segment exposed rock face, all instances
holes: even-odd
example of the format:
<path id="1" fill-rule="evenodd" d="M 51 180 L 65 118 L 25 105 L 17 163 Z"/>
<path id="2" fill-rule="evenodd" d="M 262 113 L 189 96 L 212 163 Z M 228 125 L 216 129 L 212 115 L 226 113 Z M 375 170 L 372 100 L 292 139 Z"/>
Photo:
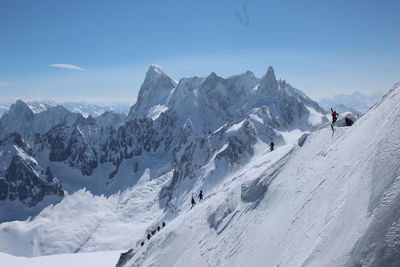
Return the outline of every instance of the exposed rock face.
<path id="1" fill-rule="evenodd" d="M 264 96 L 269 95 L 267 96 L 275 97 L 279 94 L 278 89 L 279 89 L 278 82 L 276 79 L 274 71 L 272 67 L 270 66 L 267 71 L 267 72 L 260 82 L 260 85 L 257 91 L 260 96 Z"/>
<path id="2" fill-rule="evenodd" d="M 18 133 L 15 133 L 0 142 L 0 146 L 3 152 L 1 155 L 2 164 L 0 172 L 0 200 L 4 200 L 19 201 L 30 207 L 32 207 L 39 203 L 46 196 L 57 196 L 62 197 L 64 194 L 61 184 L 52 174 L 50 169 L 41 167 L 33 157 L 32 151 L 29 148 Z"/>

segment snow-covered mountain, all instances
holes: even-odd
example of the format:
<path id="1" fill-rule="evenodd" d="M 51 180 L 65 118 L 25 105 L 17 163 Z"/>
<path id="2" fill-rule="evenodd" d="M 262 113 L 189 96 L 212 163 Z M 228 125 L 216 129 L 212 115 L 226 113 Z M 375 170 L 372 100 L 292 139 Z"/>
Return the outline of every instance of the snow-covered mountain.
<path id="1" fill-rule="evenodd" d="M 171 174 L 171 179 L 159 192 L 159 205 L 172 211 L 185 195 L 180 191 L 190 183 L 191 187 L 200 176 L 204 179 L 221 179 L 237 167 L 247 162 L 253 157 L 256 144 L 260 141 L 266 143 L 274 142 L 278 146 L 286 143 L 288 134 L 294 132 L 299 135 L 303 132 L 312 130 L 326 121 L 324 110 L 300 91 L 294 88 L 284 81 L 275 79 L 274 70 L 270 67 L 264 77 L 258 79 L 250 72 L 226 78 L 219 77 L 214 72 L 204 78 L 195 77 L 182 79 L 177 83 L 155 65 L 151 65 L 147 73 L 144 82 L 140 90 L 137 103 L 133 106 L 127 118 L 115 113 L 109 112 L 95 118 L 90 116 L 86 118 L 80 114 L 71 112 L 61 106 L 48 105 L 35 109 L 18 100 L 0 120 L 0 139 L 4 139 L 16 132 L 32 151 L 32 156 L 41 168 L 47 169 L 61 181 L 63 189 L 71 193 L 84 187 L 96 195 L 104 194 L 108 196 L 135 185 L 144 177 L 150 180 Z M 214 165 L 215 170 L 205 172 L 205 166 Z"/>
<path id="2" fill-rule="evenodd" d="M 61 106 L 51 106 L 43 107 L 44 109 L 39 112 L 30 108 L 27 104 L 20 100 L 17 100 L 16 103 L 11 105 L 10 110 L 1 117 L 0 122 L 1 131 L 0 132 L 0 138 L 4 138 L 9 134 L 16 132 L 25 137 L 30 134 L 44 134 L 57 125 L 64 125 L 69 127 L 76 123 L 79 120 L 86 120 L 79 114 L 70 112 Z"/>
<path id="3" fill-rule="evenodd" d="M 368 111 L 382 96 L 382 93 L 376 93 L 368 95 L 363 94 L 358 92 L 351 94 L 344 94 L 336 95 L 330 98 L 324 98 L 319 101 L 320 105 L 327 110 L 330 110 L 330 108 L 334 108 L 336 110 L 340 110 L 339 113 L 348 111 L 354 113 L 352 114 L 357 114 L 361 115 Z"/>
<path id="4" fill-rule="evenodd" d="M 206 164 L 198 168 L 198 175 L 175 184 L 169 205 L 158 205 L 165 200 L 160 192 L 173 185 L 175 169 L 153 178 L 153 170 L 162 166 L 148 167 L 135 185 L 121 192 L 106 196 L 95 196 L 84 189 L 68 195 L 57 205 L 48 207 L 32 220 L 0 223 L 0 250 L 14 255 L 35 256 L 62 253 L 131 249 L 120 262 L 119 266 L 338 266 L 399 266 L 399 224 L 400 214 L 398 206 L 400 195 L 399 185 L 400 179 L 400 82 L 376 105 L 351 127 L 335 128 L 334 132 L 327 126 L 308 134 L 299 145 L 291 143 L 281 144 L 274 152 L 269 152 L 261 134 L 256 134 L 252 156 L 244 150 L 237 154 L 227 148 L 251 133 L 246 126 L 237 123 L 214 131 L 222 136 L 240 131 L 230 143 L 223 138 L 223 144 Z M 224 172 L 229 156 L 238 155 L 240 160 L 242 152 L 247 160 L 231 165 L 230 172 Z M 201 188 L 206 198 L 191 209 L 190 202 L 192 194 L 196 196 Z M 193 127 L 186 126 L 182 131 L 182 145 L 189 143 Z M 154 230 L 164 220 L 167 225 L 148 240 L 146 236 L 149 230 Z M 167 110 L 156 120 L 141 119 L 148 123 L 155 122 L 168 114 Z M 151 164 L 158 164 L 163 158 L 151 153 L 157 159 Z M 202 158 L 201 154 L 196 152 L 195 157 Z M 194 157 L 190 152 L 184 157 Z M 12 263 L 18 260 L 9 258 Z"/>

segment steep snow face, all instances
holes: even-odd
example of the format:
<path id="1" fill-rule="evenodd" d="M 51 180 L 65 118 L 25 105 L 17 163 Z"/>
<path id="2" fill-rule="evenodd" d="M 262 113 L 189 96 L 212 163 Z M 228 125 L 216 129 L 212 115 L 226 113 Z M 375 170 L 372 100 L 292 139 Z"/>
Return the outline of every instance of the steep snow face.
<path id="1" fill-rule="evenodd" d="M 270 153 L 257 152 L 250 162 L 226 177 L 220 185 L 205 191 L 206 199 L 188 211 L 183 211 L 172 220 L 167 222 L 167 227 L 149 241 L 143 247 L 137 246 L 129 255 L 130 259 L 123 266 L 305 266 L 400 266 L 399 222 L 400 218 L 399 204 L 400 196 L 400 84 L 398 84 L 381 101 L 351 127 L 336 128 L 334 132 L 326 128 L 310 134 L 301 148 L 285 145 Z M 190 191 L 181 205 L 190 207 Z M 192 192 L 206 187 L 200 179 Z"/>

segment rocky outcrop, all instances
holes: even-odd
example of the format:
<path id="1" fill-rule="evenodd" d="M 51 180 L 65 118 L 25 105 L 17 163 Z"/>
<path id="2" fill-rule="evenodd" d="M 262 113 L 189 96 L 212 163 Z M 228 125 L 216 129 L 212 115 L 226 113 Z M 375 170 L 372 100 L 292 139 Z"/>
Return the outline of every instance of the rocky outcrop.
<path id="1" fill-rule="evenodd" d="M 51 171 L 48 167 L 44 168 L 38 164 L 36 160 L 32 157 L 33 153 L 17 132 L 9 136 L 0 142 L 2 166 L 0 172 L 0 200 L 4 200 L 19 201 L 29 207 L 35 206 L 47 196 L 55 196 L 62 197 L 64 194 L 61 184 L 58 179 L 53 176 Z"/>
<path id="2" fill-rule="evenodd" d="M 151 108 L 156 105 L 167 105 L 170 95 L 176 87 L 176 82 L 163 72 L 159 66 L 155 65 L 151 65 L 148 70 L 144 81 L 139 91 L 137 102 L 131 109 L 128 116 L 129 119 L 138 118 L 143 118 L 147 116 Z"/>

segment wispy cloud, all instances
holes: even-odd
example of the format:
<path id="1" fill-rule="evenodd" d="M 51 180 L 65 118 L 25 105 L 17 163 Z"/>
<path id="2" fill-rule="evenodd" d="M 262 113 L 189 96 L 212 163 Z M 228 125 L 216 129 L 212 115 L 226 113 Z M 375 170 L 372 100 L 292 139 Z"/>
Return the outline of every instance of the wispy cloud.
<path id="1" fill-rule="evenodd" d="M 79 66 L 70 64 L 51 64 L 48 66 L 59 68 L 71 70 L 86 71 L 87 71 L 87 70 Z"/>

